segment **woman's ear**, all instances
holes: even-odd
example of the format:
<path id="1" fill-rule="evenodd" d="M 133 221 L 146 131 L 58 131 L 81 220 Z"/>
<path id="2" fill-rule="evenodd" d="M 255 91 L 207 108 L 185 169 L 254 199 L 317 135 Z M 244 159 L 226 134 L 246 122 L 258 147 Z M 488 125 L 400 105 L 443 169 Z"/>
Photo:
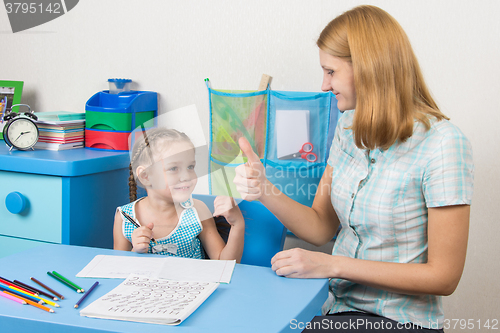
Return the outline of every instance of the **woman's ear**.
<path id="1" fill-rule="evenodd" d="M 139 182 L 145 187 L 147 187 L 151 186 L 151 183 L 149 179 L 149 176 L 144 166 L 138 166 L 136 170 L 136 174 Z"/>

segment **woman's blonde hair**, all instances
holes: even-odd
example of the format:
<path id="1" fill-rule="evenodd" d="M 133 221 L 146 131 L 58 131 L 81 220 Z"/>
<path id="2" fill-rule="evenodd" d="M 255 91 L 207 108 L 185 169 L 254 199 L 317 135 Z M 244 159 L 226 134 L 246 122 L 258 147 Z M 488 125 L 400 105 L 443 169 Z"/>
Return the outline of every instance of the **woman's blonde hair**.
<path id="1" fill-rule="evenodd" d="M 429 117 L 433 116 L 439 120 L 448 119 L 439 109 L 432 97 L 424 81 L 419 65 L 408 38 L 401 26 L 392 16 L 378 7 L 365 5 L 353 8 L 331 21 L 322 31 L 317 41 L 318 48 L 333 56 L 339 57 L 352 63 L 354 74 L 354 81 L 357 99 L 352 128 L 356 145 L 362 149 L 388 148 L 398 141 L 403 142 L 413 134 L 414 120 L 422 122 L 428 130 L 431 126 Z"/>
<path id="2" fill-rule="evenodd" d="M 169 129 L 160 127 L 144 131 L 136 141 L 134 144 L 131 155 L 131 161 L 129 167 L 129 196 L 131 202 L 137 200 L 137 178 L 136 171 L 139 166 L 149 166 L 156 162 L 155 158 L 162 150 L 170 148 L 169 147 L 168 143 L 177 142 L 187 142 L 194 146 L 187 135 L 174 129 Z"/>

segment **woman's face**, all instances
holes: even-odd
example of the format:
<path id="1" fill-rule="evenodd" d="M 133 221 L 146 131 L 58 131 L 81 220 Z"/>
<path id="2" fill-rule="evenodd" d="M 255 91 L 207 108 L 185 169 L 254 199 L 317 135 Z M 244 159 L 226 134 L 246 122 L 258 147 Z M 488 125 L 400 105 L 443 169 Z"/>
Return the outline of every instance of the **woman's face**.
<path id="1" fill-rule="evenodd" d="M 356 103 L 356 93 L 354 83 L 354 75 L 351 62 L 346 61 L 341 58 L 333 56 L 320 49 L 319 51 L 320 59 L 320 63 L 324 73 L 323 77 L 323 81 L 321 89 L 324 91 L 332 91 L 337 100 L 337 108 L 342 111 L 355 109 Z"/>

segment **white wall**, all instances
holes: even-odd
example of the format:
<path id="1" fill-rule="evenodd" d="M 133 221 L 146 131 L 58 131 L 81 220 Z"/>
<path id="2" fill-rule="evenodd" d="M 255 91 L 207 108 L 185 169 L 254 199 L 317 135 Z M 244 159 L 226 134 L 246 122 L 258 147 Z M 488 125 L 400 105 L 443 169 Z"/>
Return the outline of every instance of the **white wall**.
<path id="1" fill-rule="evenodd" d="M 5 9 L 0 8 L 1 80 L 24 80 L 25 86 L 22 100 L 38 112 L 58 110 L 83 111 L 86 100 L 97 91 L 107 89 L 107 78 L 126 77 L 134 80 L 133 89 L 157 91 L 160 95 L 160 113 L 192 104 L 196 104 L 205 132 L 208 137 L 208 97 L 204 79 L 210 77 L 213 88 L 256 89 L 263 72 L 273 76 L 272 88 L 278 90 L 320 91 L 321 75 L 315 41 L 322 28 L 335 16 L 363 2 L 351 0 L 286 0 L 274 1 L 264 0 L 240 1 L 218 0 L 206 1 L 140 0 L 82 0 L 74 9 L 58 19 L 24 32 L 12 34 Z M 497 96 L 500 91 L 500 0 L 443 0 L 383 0 L 369 2 L 386 10 L 398 20 L 409 35 L 429 86 L 441 108 L 463 131 L 472 142 L 476 168 L 468 256 L 463 278 L 455 294 L 445 299 L 446 318 L 451 319 L 474 319 L 477 331 L 478 320 L 500 319 L 498 311 L 500 289 L 497 276 L 500 272 L 498 236 L 500 232 L 497 213 L 500 200 L 498 171 L 500 158 L 498 126 L 500 118 L 500 100 Z"/>

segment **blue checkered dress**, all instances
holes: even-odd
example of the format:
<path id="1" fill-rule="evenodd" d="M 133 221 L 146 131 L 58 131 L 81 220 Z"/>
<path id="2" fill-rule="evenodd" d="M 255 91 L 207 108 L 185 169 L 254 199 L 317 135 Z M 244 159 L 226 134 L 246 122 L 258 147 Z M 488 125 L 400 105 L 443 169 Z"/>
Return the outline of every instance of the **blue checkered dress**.
<path id="1" fill-rule="evenodd" d="M 346 129 L 352 125 L 354 111 L 347 111 L 340 119 L 332 145 L 328 164 L 333 167 L 331 200 L 342 227 L 331 254 L 369 260 L 403 263 L 427 263 L 427 237 L 428 207 L 470 204 L 473 190 L 473 162 L 471 145 L 462 132 L 447 120 L 433 121 L 429 131 L 419 122 L 415 122 L 413 135 L 405 143 L 392 145 L 386 152 L 378 149 L 371 151 L 359 149 L 354 143 L 352 130 Z M 441 297 L 430 295 L 406 295 L 381 290 L 340 279 L 330 279 L 330 300 L 324 305 L 324 312 L 334 313 L 349 311 L 359 311 L 373 313 L 404 323 L 411 322 L 426 327 L 438 324 L 442 328 L 444 317 Z"/>
<path id="2" fill-rule="evenodd" d="M 200 241 L 198 237 L 203 228 L 195 208 L 193 199 L 192 197 L 180 205 L 184 208 L 179 218 L 179 221 L 175 229 L 168 235 L 160 239 L 156 239 L 157 245 L 151 241 L 149 246 L 148 253 L 152 253 L 173 256 L 188 258 L 203 259 L 204 257 Z M 132 234 L 136 227 L 122 216 L 122 230 L 125 237 L 132 243 Z M 133 202 L 119 208 L 135 219 L 135 205 L 141 198 Z"/>

